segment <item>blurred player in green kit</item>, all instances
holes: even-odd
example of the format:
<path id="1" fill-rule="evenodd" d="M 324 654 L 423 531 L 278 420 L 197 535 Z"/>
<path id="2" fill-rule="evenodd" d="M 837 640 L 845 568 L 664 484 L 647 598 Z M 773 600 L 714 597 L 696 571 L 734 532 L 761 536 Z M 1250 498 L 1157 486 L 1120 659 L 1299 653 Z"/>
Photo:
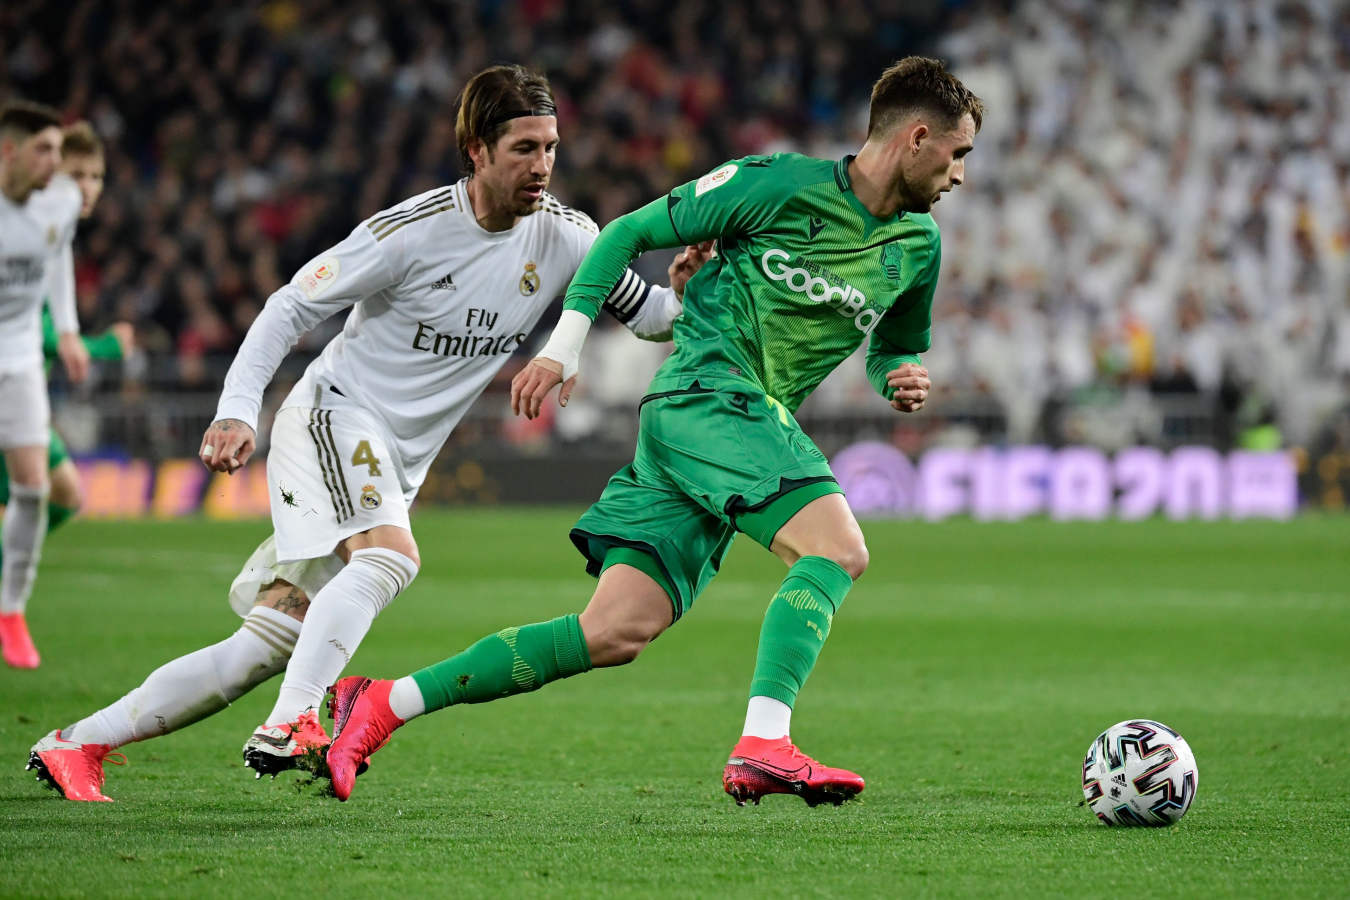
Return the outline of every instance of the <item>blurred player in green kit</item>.
<path id="1" fill-rule="evenodd" d="M 79 219 L 89 218 L 103 190 L 106 167 L 102 142 L 87 122 L 79 121 L 63 128 L 60 170 L 72 179 L 79 188 L 82 202 Z M 82 503 L 82 491 L 79 474 L 60 435 L 52 428 L 48 453 L 51 490 L 48 501 L 48 533 L 73 518 Z M 124 357 L 132 345 L 133 329 L 129 323 L 117 323 L 104 335 L 81 338 L 92 360 L 118 360 Z M 23 629 L 13 626 L 4 643 L 6 662 L 13 667 L 30 668 L 38 666 L 41 660 L 24 625 Z M 59 338 L 49 310 L 44 306 L 42 313 L 42 353 L 49 362 L 56 358 Z M 0 455 L 0 516 L 9 501 L 9 478 L 4 458 Z M 15 626 L 24 624 L 20 612 Z"/>
<path id="2" fill-rule="evenodd" d="M 931 306 L 940 265 L 940 237 L 929 211 L 942 194 L 961 184 L 984 104 L 936 60 L 909 56 L 885 71 L 873 87 L 867 139 L 857 154 L 833 162 L 787 153 L 736 159 L 605 227 L 570 284 L 561 318 L 544 349 L 512 382 L 512 408 L 533 418 L 552 387 L 562 384 L 559 403 L 568 402 L 584 337 L 603 300 L 634 257 L 650 249 L 687 245 L 691 253 L 715 241 L 716 254 L 689 283 L 674 333 L 675 351 L 657 373 L 641 403 L 635 460 L 616 474 L 570 534 L 599 584 L 583 613 L 490 634 L 458 655 L 395 682 L 346 677 L 334 687 L 335 737 L 327 755 L 338 797 L 349 796 L 356 768 L 410 717 L 450 705 L 494 700 L 597 667 L 625 664 L 688 610 L 717 571 L 736 532 L 742 532 L 778 556 L 788 568 L 762 623 L 745 727 L 723 773 L 724 788 L 739 804 L 772 793 L 798 794 L 809 804 L 840 803 L 864 789 L 859 774 L 822 765 L 796 748 L 789 736 L 791 710 L 848 592 L 869 562 L 864 538 L 822 453 L 798 425 L 792 414 L 828 374 L 866 340 L 868 378 L 897 412 L 921 408 L 931 385 L 917 355 L 930 347 Z"/>

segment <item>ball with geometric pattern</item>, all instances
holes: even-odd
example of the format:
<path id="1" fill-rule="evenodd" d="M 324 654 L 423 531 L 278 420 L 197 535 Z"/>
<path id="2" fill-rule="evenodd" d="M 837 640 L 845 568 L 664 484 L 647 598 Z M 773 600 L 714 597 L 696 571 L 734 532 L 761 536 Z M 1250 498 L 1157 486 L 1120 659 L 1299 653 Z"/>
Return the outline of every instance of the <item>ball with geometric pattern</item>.
<path id="1" fill-rule="evenodd" d="M 1085 802 L 1105 825 L 1162 827 L 1174 824 L 1186 813 L 1194 799 L 1198 783 L 1198 769 L 1194 755 L 1186 741 L 1174 730 L 1156 721 L 1144 719 L 1134 719 L 1118 723 L 1107 729 L 1092 742 L 1083 763 L 1083 789 Z"/>

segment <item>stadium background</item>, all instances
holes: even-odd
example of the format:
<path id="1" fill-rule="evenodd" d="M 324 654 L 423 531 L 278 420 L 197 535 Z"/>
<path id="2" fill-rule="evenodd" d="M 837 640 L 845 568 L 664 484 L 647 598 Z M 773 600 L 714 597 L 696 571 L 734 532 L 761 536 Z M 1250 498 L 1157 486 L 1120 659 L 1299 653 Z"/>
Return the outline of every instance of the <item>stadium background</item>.
<path id="1" fill-rule="evenodd" d="M 43 100 L 91 120 L 108 145 L 108 191 L 77 239 L 79 308 L 88 330 L 129 319 L 144 350 L 123 365 L 106 364 L 86 390 L 54 384 L 56 420 L 77 458 L 105 460 L 87 472 L 91 515 L 160 513 L 194 507 L 203 479 L 161 464 L 193 454 L 233 352 L 267 296 L 311 256 L 340 239 L 357 221 L 406 196 L 458 178 L 451 104 L 467 74 L 493 61 L 523 61 L 548 73 L 559 96 L 561 144 L 553 192 L 602 223 L 735 155 L 790 150 L 837 158 L 861 142 L 869 83 L 886 63 L 910 51 L 941 55 L 986 101 L 989 111 L 962 189 L 937 211 L 945 246 L 929 365 L 935 391 L 922 415 L 897 418 L 876 400 L 855 357 L 804 406 L 800 418 L 830 456 L 857 440 L 880 441 L 916 460 L 927 448 L 1090 445 L 1110 454 L 1132 447 L 1291 450 L 1302 504 L 1341 508 L 1350 481 L 1350 10 L 1329 0 L 1309 2 L 873 2 L 633 2 L 325 3 L 127 3 L 76 2 L 65 16 L 44 14 L 41 2 L 5 3 L 0 92 Z M 589 343 L 582 390 L 565 416 L 527 425 L 510 419 L 503 396 L 516 359 L 453 437 L 422 496 L 430 501 L 587 501 L 632 446 L 636 400 L 665 351 L 610 327 Z M 268 399 L 275 404 L 341 319 L 317 329 L 283 367 Z M 255 514 L 265 496 L 232 487 L 221 510 Z M 639 264 L 646 277 L 663 280 L 666 254 L 651 254 Z M 564 457 L 577 477 L 550 477 Z"/>

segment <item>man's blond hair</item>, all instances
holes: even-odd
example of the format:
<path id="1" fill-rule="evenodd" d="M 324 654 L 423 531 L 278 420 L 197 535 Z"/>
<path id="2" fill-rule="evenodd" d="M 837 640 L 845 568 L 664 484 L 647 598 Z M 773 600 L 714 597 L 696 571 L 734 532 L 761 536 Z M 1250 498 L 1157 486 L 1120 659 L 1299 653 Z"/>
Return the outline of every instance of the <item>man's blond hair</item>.
<path id="1" fill-rule="evenodd" d="M 66 126 L 63 131 L 62 155 L 66 157 L 73 156 L 93 156 L 101 158 L 105 155 L 104 144 L 87 120 L 80 120 Z"/>

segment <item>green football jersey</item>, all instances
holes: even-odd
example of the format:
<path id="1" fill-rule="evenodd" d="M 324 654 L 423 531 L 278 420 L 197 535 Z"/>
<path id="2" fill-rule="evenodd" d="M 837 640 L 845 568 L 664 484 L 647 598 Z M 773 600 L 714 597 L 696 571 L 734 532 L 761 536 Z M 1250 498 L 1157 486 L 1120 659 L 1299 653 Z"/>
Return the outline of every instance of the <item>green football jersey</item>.
<path id="1" fill-rule="evenodd" d="M 873 216 L 853 193 L 847 171 L 851 156 L 833 163 L 792 153 L 735 160 L 609 226 L 596 242 L 568 292 L 566 306 L 587 311 L 622 272 L 617 270 L 611 282 L 590 264 L 612 266 L 605 248 L 677 246 L 717 239 L 717 254 L 690 281 L 684 293 L 684 310 L 674 327 L 675 350 L 652 381 L 657 391 L 699 375 L 713 384 L 731 378 L 750 380 L 792 411 L 867 337 L 870 381 L 889 399 L 884 373 L 930 347 L 931 307 L 941 258 L 938 228 L 929 214 L 902 213 L 883 220 Z M 655 220 L 659 209 L 666 221 Z"/>

